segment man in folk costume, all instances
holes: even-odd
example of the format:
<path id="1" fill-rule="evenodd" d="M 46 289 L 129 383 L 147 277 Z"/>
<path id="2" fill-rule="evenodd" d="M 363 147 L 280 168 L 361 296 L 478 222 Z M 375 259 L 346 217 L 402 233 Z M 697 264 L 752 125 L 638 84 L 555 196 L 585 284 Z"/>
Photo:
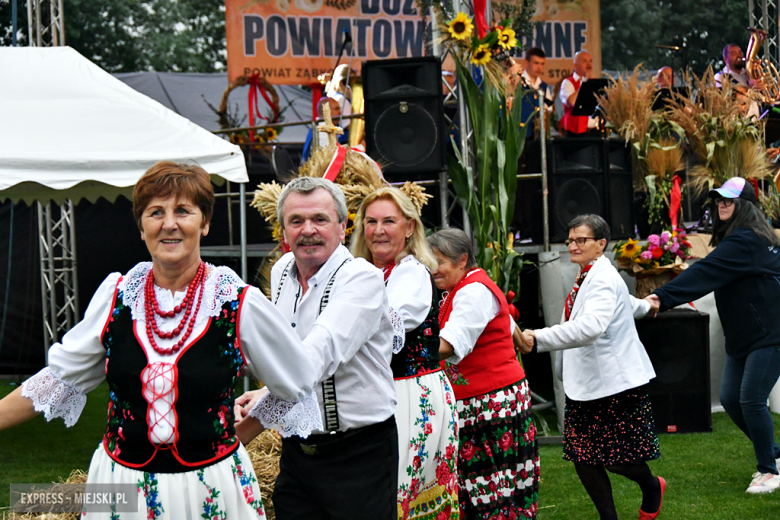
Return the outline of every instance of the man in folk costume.
<path id="1" fill-rule="evenodd" d="M 564 115 L 561 121 L 567 136 L 574 137 L 587 135 L 589 131 L 597 129 L 597 122 L 596 118 L 584 116 L 577 116 L 572 114 L 581 85 L 588 80 L 593 68 L 593 61 L 591 55 L 586 51 L 579 51 L 574 58 L 574 71 L 571 76 L 565 78 L 561 84 L 559 96 L 564 106 Z"/>
<path id="2" fill-rule="evenodd" d="M 317 389 L 324 429 L 306 438 L 295 435 L 283 438 L 280 473 L 272 496 L 277 516 L 280 520 L 344 518 L 357 519 L 395 519 L 398 457 L 398 434 L 394 415 L 396 402 L 392 371 L 390 367 L 394 331 L 389 312 L 382 272 L 363 259 L 355 259 L 343 245 L 348 221 L 347 198 L 333 181 L 340 175 L 355 175 L 347 171 L 359 161 L 373 169 L 367 156 L 338 146 L 333 138 L 340 128 L 333 127 L 326 112 L 325 130 L 332 132 L 330 147 L 317 149 L 302 171 L 311 175 L 299 177 L 287 184 L 278 196 L 277 217 L 284 237 L 291 250 L 276 262 L 271 273 L 271 299 L 301 337 L 314 336 L 315 344 L 327 346 L 314 353 L 322 374 Z M 254 417 L 256 410 L 268 405 L 266 396 L 255 405 L 259 392 L 251 392 L 236 401 L 252 411 L 237 427 L 243 443 L 252 439 L 262 428 Z"/>

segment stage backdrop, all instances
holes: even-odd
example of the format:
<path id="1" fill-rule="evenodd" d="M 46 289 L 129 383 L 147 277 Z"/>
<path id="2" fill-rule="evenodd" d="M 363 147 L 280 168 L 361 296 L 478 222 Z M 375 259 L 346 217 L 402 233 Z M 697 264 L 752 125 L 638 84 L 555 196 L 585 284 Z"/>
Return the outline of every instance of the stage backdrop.
<path id="1" fill-rule="evenodd" d="M 244 74 L 258 73 L 274 84 L 310 84 L 321 73 L 332 70 L 347 32 L 351 34 L 355 51 L 351 66 L 360 73 L 362 61 L 422 56 L 424 52 L 424 27 L 413 0 L 226 0 L 228 72 L 231 81 Z M 593 77 L 601 77 L 600 0 L 537 0 L 535 20 L 544 21 L 524 42 L 526 46 L 540 46 L 547 53 L 546 80 L 551 84 L 571 74 L 573 55 L 584 48 L 592 54 L 594 62 Z M 341 63 L 347 63 L 350 57 L 345 55 Z"/>

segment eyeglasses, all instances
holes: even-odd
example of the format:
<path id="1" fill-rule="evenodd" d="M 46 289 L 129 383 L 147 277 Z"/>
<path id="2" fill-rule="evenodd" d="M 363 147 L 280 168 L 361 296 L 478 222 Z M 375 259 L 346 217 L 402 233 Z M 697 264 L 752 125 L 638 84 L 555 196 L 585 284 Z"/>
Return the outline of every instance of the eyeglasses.
<path id="1" fill-rule="evenodd" d="M 714 201 L 717 207 L 718 206 L 722 205 L 725 207 L 729 207 L 733 205 L 734 203 L 734 199 L 726 198 L 718 198 Z"/>
<path id="2" fill-rule="evenodd" d="M 587 240 L 600 240 L 593 237 L 576 237 L 578 238 L 570 239 L 566 239 L 564 243 L 568 248 L 572 243 L 576 243 L 577 246 L 582 246 L 586 244 Z"/>

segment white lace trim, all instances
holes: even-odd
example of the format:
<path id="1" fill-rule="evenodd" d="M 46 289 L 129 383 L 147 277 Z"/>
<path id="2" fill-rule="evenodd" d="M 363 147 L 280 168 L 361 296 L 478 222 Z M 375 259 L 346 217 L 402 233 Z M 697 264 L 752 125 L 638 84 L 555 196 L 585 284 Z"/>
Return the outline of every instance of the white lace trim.
<path id="1" fill-rule="evenodd" d="M 403 320 L 395 310 L 391 307 L 389 307 L 389 312 L 394 332 L 393 339 L 393 346 L 392 351 L 394 355 L 398 353 L 404 348 L 406 334 Z"/>
<path id="2" fill-rule="evenodd" d="M 43 413 L 47 421 L 60 417 L 64 419 L 66 427 L 71 427 L 76 423 L 86 403 L 86 395 L 60 379 L 50 368 L 46 367 L 30 378 L 22 384 L 22 396 L 32 400 L 35 411 Z"/>
<path id="3" fill-rule="evenodd" d="M 224 304 L 228 302 L 235 301 L 238 297 L 238 288 L 246 286 L 245 282 L 231 269 L 224 266 L 216 267 L 207 263 L 208 272 L 204 287 L 204 292 L 200 309 L 195 321 L 195 327 L 211 317 L 218 317 Z M 138 264 L 123 277 L 120 287 L 123 292 L 123 304 L 131 309 L 133 321 L 145 321 L 145 298 L 144 289 L 147 276 L 153 265 L 151 262 L 143 262 Z M 175 304 L 171 291 L 159 287 L 155 284 L 155 294 L 161 311 L 173 310 Z M 170 318 L 163 318 L 157 317 L 160 330 L 169 330 L 176 326 L 181 319 L 181 315 Z"/>
<path id="4" fill-rule="evenodd" d="M 251 410 L 248 415 L 257 418 L 267 428 L 274 428 L 284 437 L 290 437 L 294 435 L 304 438 L 308 437 L 313 430 L 324 430 L 319 406 L 316 395 L 312 392 L 301 401 L 294 402 L 281 399 L 270 393 L 263 396 Z"/>

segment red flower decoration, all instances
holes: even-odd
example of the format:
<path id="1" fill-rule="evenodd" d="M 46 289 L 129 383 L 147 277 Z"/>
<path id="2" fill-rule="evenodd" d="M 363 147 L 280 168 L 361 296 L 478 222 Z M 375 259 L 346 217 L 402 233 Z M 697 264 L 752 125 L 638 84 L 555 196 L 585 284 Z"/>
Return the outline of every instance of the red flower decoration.
<path id="1" fill-rule="evenodd" d="M 511 446 L 512 446 L 513 442 L 513 437 L 511 432 L 507 431 L 502 436 L 499 441 L 499 445 L 504 452 L 508 451 Z"/>
<path id="2" fill-rule="evenodd" d="M 657 260 L 661 258 L 663 256 L 664 252 L 663 248 L 659 247 L 655 247 L 652 251 L 653 258 Z"/>
<path id="3" fill-rule="evenodd" d="M 464 460 L 470 461 L 474 456 L 476 449 L 471 441 L 466 441 L 461 448 L 460 453 L 461 458 L 466 459 Z"/>

